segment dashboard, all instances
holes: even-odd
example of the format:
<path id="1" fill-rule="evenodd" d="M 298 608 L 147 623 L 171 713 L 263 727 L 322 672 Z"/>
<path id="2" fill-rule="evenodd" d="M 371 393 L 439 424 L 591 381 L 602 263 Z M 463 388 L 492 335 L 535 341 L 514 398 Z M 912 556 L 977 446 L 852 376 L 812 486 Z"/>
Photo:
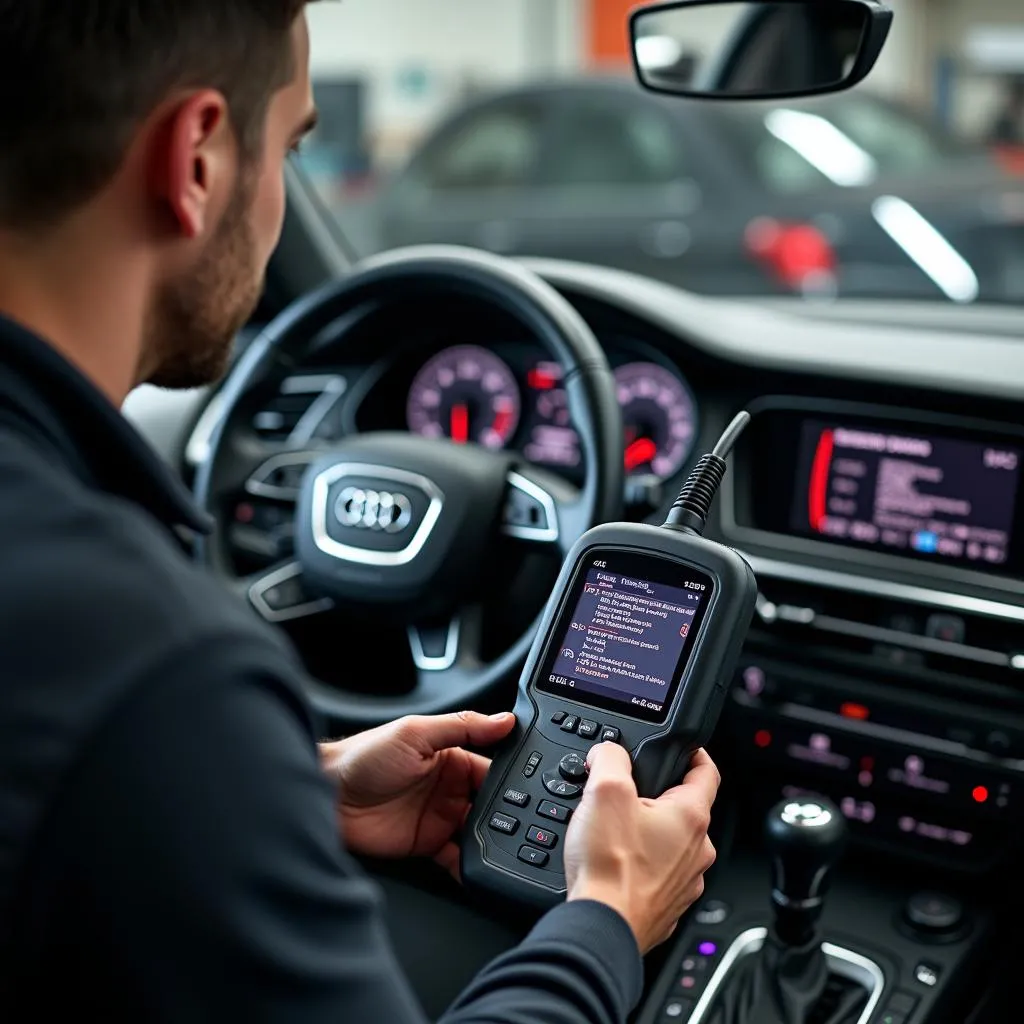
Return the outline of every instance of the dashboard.
<path id="1" fill-rule="evenodd" d="M 1024 345 L 1013 334 L 1012 317 L 949 310 L 944 325 L 902 326 L 884 311 L 828 311 L 708 300 L 616 271 L 543 261 L 526 261 L 569 299 L 598 335 L 615 373 L 626 430 L 627 498 L 644 484 L 644 500 L 627 500 L 627 517 L 659 522 L 686 472 L 741 408 L 754 416 L 736 451 L 709 523 L 709 533 L 743 552 L 755 570 L 762 596 L 715 753 L 733 775 L 748 780 L 743 801 L 762 809 L 781 795 L 823 791 L 841 806 L 858 841 L 896 857 L 982 878 L 1019 853 L 1018 821 L 1024 782 Z M 516 323 L 490 312 L 450 304 L 434 309 L 410 308 L 389 319 L 372 316 L 319 339 L 310 358 L 253 411 L 253 429 L 266 440 L 286 446 L 325 444 L 352 431 L 401 430 L 507 450 L 574 480 L 581 470 L 578 440 L 567 412 L 558 369 Z M 186 446 L 186 472 L 205 450 L 202 415 Z"/>
<path id="2" fill-rule="evenodd" d="M 456 343 L 431 354 L 402 358 L 380 369 L 380 378 L 362 400 L 356 419 L 357 429 L 407 429 L 425 438 L 447 438 L 458 443 L 476 443 L 493 450 L 508 449 L 519 451 L 529 462 L 552 469 L 576 481 L 582 472 L 580 441 L 571 420 L 560 365 L 546 358 L 538 346 L 523 340 L 498 338 L 488 344 Z M 657 350 L 639 340 L 615 336 L 604 341 L 613 368 L 625 429 L 624 465 L 627 473 L 665 481 L 677 477 L 692 455 L 698 432 L 699 410 L 687 378 Z"/>

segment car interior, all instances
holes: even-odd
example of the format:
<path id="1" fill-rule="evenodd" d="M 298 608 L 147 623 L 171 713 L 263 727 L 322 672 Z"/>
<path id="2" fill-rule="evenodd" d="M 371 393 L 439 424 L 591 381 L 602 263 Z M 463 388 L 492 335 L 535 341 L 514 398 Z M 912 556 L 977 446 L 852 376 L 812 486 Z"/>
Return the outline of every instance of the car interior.
<path id="1" fill-rule="evenodd" d="M 668 942 L 650 955 L 637 1023 L 785 1021 L 789 1024 L 977 1024 L 1015 1020 L 1014 932 L 1024 910 L 1019 819 L 1024 792 L 1024 509 L 1019 492 L 1024 445 L 1024 356 L 1019 308 L 863 300 L 814 305 L 795 298 L 706 297 L 616 268 L 431 244 L 357 258 L 299 167 L 288 167 L 288 217 L 259 311 L 241 336 L 230 376 L 215 389 L 179 394 L 140 389 L 124 410 L 187 483 L 216 526 L 195 542 L 196 556 L 298 647 L 309 670 L 311 701 L 338 736 L 410 714 L 512 708 L 520 673 L 565 557 L 587 528 L 613 522 L 661 524 L 691 469 L 741 410 L 751 414 L 708 518 L 707 536 L 741 553 L 757 579 L 757 608 L 709 750 L 724 778 L 711 829 L 718 854 L 703 895 Z M 644 62 L 651 24 L 684 38 L 693 4 L 657 4 L 633 15 L 637 78 L 644 87 L 707 101 L 838 92 L 866 78 L 882 50 L 894 14 L 877 0 L 834 3 L 725 4 L 745 11 L 702 74 L 679 77 Z M 437 1017 L 479 967 L 525 935 L 537 913 L 521 903 L 456 885 L 430 865 L 366 864 L 385 891 L 393 943 L 429 1015 Z M 599 729 L 567 699 L 560 723 Z"/>

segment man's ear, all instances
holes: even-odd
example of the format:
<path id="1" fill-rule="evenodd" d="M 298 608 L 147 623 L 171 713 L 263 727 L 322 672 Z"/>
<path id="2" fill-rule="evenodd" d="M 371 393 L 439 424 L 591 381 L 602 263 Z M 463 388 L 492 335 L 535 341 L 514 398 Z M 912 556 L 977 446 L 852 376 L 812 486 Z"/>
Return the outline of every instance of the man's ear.
<path id="1" fill-rule="evenodd" d="M 230 189 L 237 169 L 237 155 L 226 100 L 218 91 L 206 90 L 191 95 L 172 108 L 165 122 L 164 143 L 157 155 L 157 187 L 169 210 L 178 229 L 185 238 L 196 238 L 204 233 Z"/>

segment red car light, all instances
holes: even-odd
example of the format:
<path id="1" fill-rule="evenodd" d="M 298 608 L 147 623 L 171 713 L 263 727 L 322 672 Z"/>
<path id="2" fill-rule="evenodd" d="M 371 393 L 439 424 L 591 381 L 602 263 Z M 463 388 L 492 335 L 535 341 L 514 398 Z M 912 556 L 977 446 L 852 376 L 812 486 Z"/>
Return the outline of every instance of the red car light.
<path id="1" fill-rule="evenodd" d="M 837 268 L 837 258 L 831 243 L 822 231 L 812 225 L 804 224 L 787 224 L 764 216 L 751 222 L 744 233 L 747 252 L 765 264 L 781 282 L 793 289 L 800 290 L 812 279 L 821 275 L 833 276 Z"/>

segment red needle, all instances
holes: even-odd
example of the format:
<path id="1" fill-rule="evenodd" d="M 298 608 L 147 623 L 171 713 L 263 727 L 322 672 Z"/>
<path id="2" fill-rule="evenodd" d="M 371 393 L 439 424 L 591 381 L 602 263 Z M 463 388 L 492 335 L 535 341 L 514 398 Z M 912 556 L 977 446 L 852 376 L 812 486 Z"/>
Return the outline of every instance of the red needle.
<path id="1" fill-rule="evenodd" d="M 511 422 L 511 412 L 506 409 L 499 409 L 496 413 L 491 429 L 496 434 L 504 440 Z"/>
<path id="2" fill-rule="evenodd" d="M 656 444 L 650 438 L 639 438 L 629 444 L 625 451 L 625 467 L 627 471 L 631 471 L 645 464 L 652 462 L 658 451 Z"/>
<path id="3" fill-rule="evenodd" d="M 464 444 L 468 443 L 469 437 L 469 413 L 467 404 L 460 404 L 452 407 L 451 414 L 451 436 L 453 441 L 460 444 Z"/>

